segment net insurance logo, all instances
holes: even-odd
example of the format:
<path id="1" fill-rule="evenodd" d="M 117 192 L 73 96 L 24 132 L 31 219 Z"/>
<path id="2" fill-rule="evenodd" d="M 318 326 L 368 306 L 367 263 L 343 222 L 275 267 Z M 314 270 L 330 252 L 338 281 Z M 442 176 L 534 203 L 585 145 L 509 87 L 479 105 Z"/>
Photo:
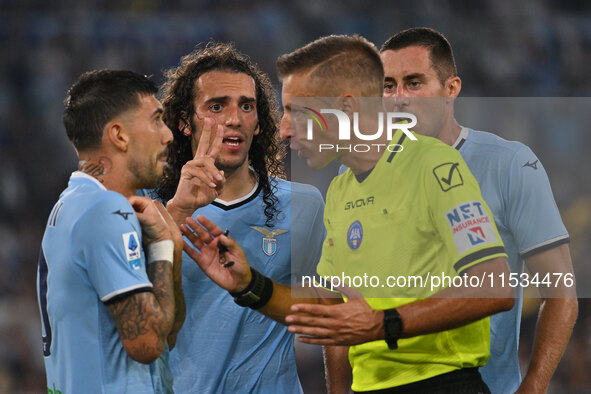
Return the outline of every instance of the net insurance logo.
<path id="1" fill-rule="evenodd" d="M 307 120 L 307 140 L 313 140 L 314 134 L 313 130 L 315 121 L 320 128 L 320 132 L 325 134 L 328 130 L 328 124 L 322 114 L 331 114 L 337 116 L 338 126 L 338 141 L 351 141 L 351 123 L 349 117 L 345 112 L 334 109 L 321 109 L 319 112 L 309 107 L 304 107 L 304 113 L 312 118 Z M 417 125 L 417 117 L 411 113 L 399 112 L 386 112 L 387 119 L 386 126 L 387 140 L 391 142 L 394 131 L 399 129 L 411 140 L 416 141 L 417 139 L 409 129 Z M 318 152 L 333 150 L 337 152 L 341 151 L 356 152 L 361 153 L 370 151 L 372 147 L 380 151 L 384 148 L 391 152 L 399 152 L 403 150 L 403 146 L 398 143 L 391 143 L 387 144 L 380 143 L 338 144 L 320 143 L 318 147 Z M 353 112 L 353 130 L 354 134 L 359 140 L 366 141 L 375 141 L 381 138 L 384 131 L 384 112 L 378 112 L 378 130 L 372 134 L 365 134 L 360 131 L 359 124 L 359 112 Z"/>

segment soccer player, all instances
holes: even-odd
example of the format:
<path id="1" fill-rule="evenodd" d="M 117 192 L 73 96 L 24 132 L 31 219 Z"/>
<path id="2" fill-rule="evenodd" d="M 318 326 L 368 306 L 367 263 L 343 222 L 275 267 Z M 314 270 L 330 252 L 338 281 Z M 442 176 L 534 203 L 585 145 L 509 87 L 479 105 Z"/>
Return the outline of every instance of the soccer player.
<path id="1" fill-rule="evenodd" d="M 302 109 L 293 102 L 294 97 L 336 97 L 343 110 L 351 114 L 361 107 L 363 98 L 381 96 L 383 91 L 383 68 L 376 48 L 364 38 L 357 36 L 331 36 L 322 38 L 278 59 L 278 72 L 282 80 L 282 99 L 285 110 L 281 125 L 282 136 L 291 140 L 311 165 L 320 167 L 337 157 L 351 169 L 334 179 L 328 190 L 325 217 L 327 236 L 317 271 L 321 276 L 374 275 L 382 278 L 394 272 L 419 276 L 444 271 L 451 275 L 479 276 L 486 274 L 508 274 L 504 250 L 488 209 L 481 196 L 477 185 L 458 152 L 432 138 L 412 135 L 412 139 L 399 129 L 388 142 L 385 132 L 374 143 L 387 145 L 394 142 L 405 149 L 398 153 L 376 149 L 361 155 L 345 150 L 318 153 L 317 149 L 302 148 L 302 136 L 292 135 L 292 124 Z M 512 291 L 493 283 L 485 283 L 482 289 L 463 288 L 457 289 L 447 288 L 428 298 L 349 298 L 345 304 L 340 298 L 314 297 L 325 293 L 313 286 L 307 299 L 293 299 L 289 288 L 272 281 L 248 265 L 246 257 L 237 243 L 210 220 L 200 215 L 196 221 L 190 219 L 180 228 L 201 253 L 186 245 L 185 250 L 193 257 L 208 276 L 231 294 L 243 306 L 256 306 L 262 313 L 288 324 L 291 332 L 304 334 L 303 342 L 325 345 L 352 345 L 349 355 L 353 368 L 353 390 L 358 392 L 388 390 L 424 392 L 469 393 L 488 391 L 476 369 L 485 363 L 489 354 L 488 315 L 513 307 Z M 482 223 L 480 241 L 473 243 L 469 241 L 469 223 L 474 220 Z M 346 209 L 346 202 L 366 197 L 372 196 L 372 203 L 355 209 Z M 332 119 L 322 137 L 336 140 Z M 375 118 L 359 112 L 360 121 L 375 127 Z M 220 258 L 235 263 L 230 267 L 221 266 Z M 217 246 L 221 243 L 229 251 L 220 253 Z M 375 295 L 372 289 L 361 289 L 361 293 Z M 471 297 L 479 296 L 485 298 L 447 298 L 460 295 Z M 345 295 L 351 296 L 351 290 L 344 290 Z"/>
<path id="2" fill-rule="evenodd" d="M 524 260 L 531 275 L 539 273 L 541 279 L 548 273 L 572 274 L 573 270 L 568 246 L 569 238 L 556 205 L 544 167 L 532 151 L 522 143 L 502 139 L 492 134 L 463 127 L 454 119 L 452 99 L 442 112 L 430 111 L 431 121 L 417 128 L 418 132 L 435 137 L 458 150 L 479 183 L 484 198 L 491 210 L 508 254 L 508 260 L 512 273 L 524 273 Z M 523 290 L 518 288 L 517 300 L 512 310 L 491 317 L 491 357 L 482 371 L 484 379 L 494 393 L 527 392 L 543 393 L 547 390 L 549 382 L 569 339 L 576 319 L 578 307 L 575 288 L 566 288 L 562 286 L 540 286 L 542 300 L 530 366 L 522 382 L 518 360 L 518 346 Z M 418 104 L 414 98 L 427 97 L 455 98 L 460 93 L 461 81 L 457 73 L 451 45 L 441 33 L 428 28 L 413 28 L 398 33 L 387 40 L 381 48 L 381 57 L 385 70 L 384 96 L 397 98 L 398 109 L 411 111 L 410 107 Z"/>
<path id="3" fill-rule="evenodd" d="M 166 165 L 167 149 L 172 139 L 171 133 L 162 120 L 162 106 L 154 95 L 158 90 L 151 80 L 130 71 L 101 70 L 84 73 L 72 87 L 65 102 L 63 119 L 68 137 L 76 149 L 79 159 L 78 171 L 73 172 L 68 185 L 51 211 L 42 243 L 38 273 L 38 297 L 42 321 L 43 342 L 48 392 L 77 393 L 129 393 L 172 392 L 172 384 L 165 360 L 157 359 L 166 356 L 167 343 L 172 346 L 183 319 L 182 294 L 175 294 L 173 275 L 180 277 L 180 260 L 182 252 L 182 237 L 171 217 L 160 203 L 134 195 L 137 188 L 155 187 Z"/>
<path id="4" fill-rule="evenodd" d="M 183 57 L 179 66 L 168 71 L 163 90 L 164 120 L 174 132 L 173 154 L 169 159 L 171 169 L 157 190 L 160 198 L 168 202 L 167 209 L 180 224 L 189 216 L 206 215 L 217 222 L 242 244 L 252 266 L 278 282 L 288 285 L 304 274 L 313 274 L 320 256 L 324 235 L 322 198 L 316 187 L 283 181 L 281 164 L 282 148 L 278 136 L 277 110 L 268 78 L 252 61 L 229 45 L 212 43 Z M 252 310 L 239 306 L 217 286 L 192 262 L 184 262 L 183 279 L 188 312 L 185 327 L 179 334 L 177 347 L 170 353 L 176 393 L 219 392 L 302 393 L 297 373 L 294 350 L 294 336 L 281 324 Z"/>

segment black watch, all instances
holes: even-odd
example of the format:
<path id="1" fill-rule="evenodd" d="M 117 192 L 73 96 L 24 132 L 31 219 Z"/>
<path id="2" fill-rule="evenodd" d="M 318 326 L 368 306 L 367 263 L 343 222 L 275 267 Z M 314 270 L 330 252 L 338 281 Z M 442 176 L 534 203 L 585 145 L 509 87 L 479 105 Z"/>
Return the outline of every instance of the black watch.
<path id="1" fill-rule="evenodd" d="M 389 309 L 384 311 L 384 322 L 385 340 L 387 344 L 389 349 L 394 350 L 398 348 L 397 341 L 402 335 L 403 327 L 402 321 L 400 316 L 396 309 Z"/>
<path id="2" fill-rule="evenodd" d="M 234 299 L 235 303 L 243 307 L 249 307 L 252 309 L 258 309 L 265 305 L 271 298 L 273 291 L 273 283 L 271 279 L 263 275 L 251 267 L 252 279 L 246 288 L 240 292 L 234 293 L 230 293 Z"/>

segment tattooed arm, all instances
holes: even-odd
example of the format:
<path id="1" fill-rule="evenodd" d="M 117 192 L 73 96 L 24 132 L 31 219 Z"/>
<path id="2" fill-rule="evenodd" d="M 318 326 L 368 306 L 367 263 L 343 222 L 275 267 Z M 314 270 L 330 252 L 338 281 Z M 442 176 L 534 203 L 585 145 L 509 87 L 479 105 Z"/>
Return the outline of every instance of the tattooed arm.
<path id="1" fill-rule="evenodd" d="M 156 261 L 147 266 L 148 276 L 153 285 L 153 292 L 142 292 L 129 295 L 108 305 L 110 311 L 114 319 L 123 345 L 128 355 L 133 359 L 142 363 L 150 363 L 154 361 L 161 355 L 165 348 L 166 340 L 171 330 L 174 320 L 174 300 L 173 291 L 172 268 L 169 261 Z"/>
<path id="2" fill-rule="evenodd" d="M 150 363 L 157 359 L 165 349 L 166 341 L 173 327 L 176 312 L 173 273 L 173 266 L 169 260 L 148 262 L 146 269 L 148 277 L 153 286 L 153 292 L 143 292 L 124 296 L 119 300 L 112 303 L 108 307 L 115 321 L 123 346 L 130 357 L 138 362 Z M 145 246 L 164 240 L 169 240 L 178 238 L 174 231 L 176 227 L 171 228 L 169 224 L 172 220 L 161 203 L 142 197 L 132 196 L 129 200 L 135 211 L 142 228 L 143 242 Z M 175 253 L 174 260 L 179 256 Z"/>

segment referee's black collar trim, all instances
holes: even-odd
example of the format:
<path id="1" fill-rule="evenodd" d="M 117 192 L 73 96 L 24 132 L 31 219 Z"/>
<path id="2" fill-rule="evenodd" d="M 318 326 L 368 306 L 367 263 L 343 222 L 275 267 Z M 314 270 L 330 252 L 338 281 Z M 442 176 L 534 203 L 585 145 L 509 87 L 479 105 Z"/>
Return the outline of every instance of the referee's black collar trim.
<path id="1" fill-rule="evenodd" d="M 391 153 L 387 160 L 388 163 L 391 163 L 393 159 L 398 151 L 399 150 L 396 150 Z M 406 134 L 404 133 L 402 133 L 402 135 L 399 140 L 398 139 L 397 145 L 402 145 L 402 143 L 405 139 L 406 138 Z"/>
<path id="2" fill-rule="evenodd" d="M 375 167 L 367 171 L 357 174 L 355 174 L 355 177 L 358 182 L 358 183 L 362 183 L 372 172 Z"/>
<path id="3" fill-rule="evenodd" d="M 520 254 L 521 259 L 526 259 L 536 254 L 553 248 L 566 243 L 570 243 L 570 238 L 571 237 L 567 236 L 566 237 L 546 244 L 541 245 L 525 252 Z"/>
<path id="4" fill-rule="evenodd" d="M 246 204 L 250 202 L 256 198 L 262 190 L 262 186 L 260 182 L 256 182 L 258 183 L 256 190 L 249 197 L 234 204 L 228 205 L 221 203 L 217 201 L 213 201 L 211 204 L 226 211 L 228 211 L 237 208 Z"/>
<path id="5" fill-rule="evenodd" d="M 500 246 L 495 246 L 497 247 L 492 247 L 480 250 L 469 255 L 464 257 L 454 264 L 454 268 L 458 274 L 468 265 L 475 261 L 494 254 L 505 253 L 504 247 Z"/>

